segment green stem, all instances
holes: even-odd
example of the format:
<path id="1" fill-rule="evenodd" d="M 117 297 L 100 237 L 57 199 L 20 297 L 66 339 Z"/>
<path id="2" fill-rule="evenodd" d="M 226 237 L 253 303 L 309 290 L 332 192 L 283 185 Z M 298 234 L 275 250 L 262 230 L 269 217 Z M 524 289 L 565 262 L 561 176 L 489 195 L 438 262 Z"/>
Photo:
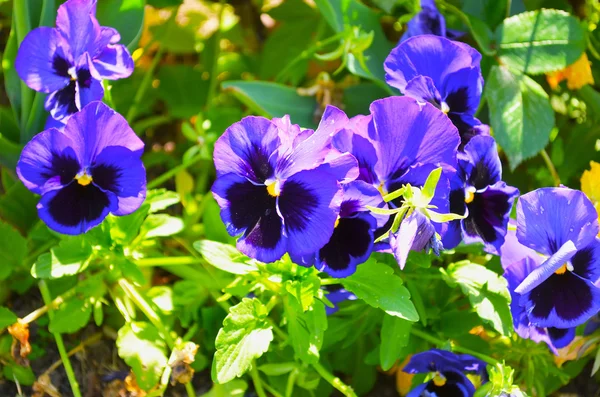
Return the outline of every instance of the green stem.
<path id="1" fill-rule="evenodd" d="M 554 181 L 555 186 L 559 187 L 561 183 L 560 178 L 552 161 L 545 149 L 543 149 L 540 153 L 548 169 L 549 170 Z"/>
<path id="2" fill-rule="evenodd" d="M 331 373 L 324 368 L 320 362 L 317 362 L 312 365 L 319 375 L 329 383 L 336 389 L 341 392 L 344 396 L 349 397 L 357 397 L 357 396 L 351 387 L 342 382 L 342 380 Z"/>
<path id="3" fill-rule="evenodd" d="M 53 335 L 67 376 L 71 387 L 72 392 L 74 397 L 81 397 L 81 392 L 68 356 L 61 334 L 57 332 L 52 332 Z M 40 281 L 38 285 L 40 291 L 45 305 L 49 306 L 48 314 L 51 320 L 53 317 L 52 299 L 48 287 L 44 281 Z"/>
<path id="4" fill-rule="evenodd" d="M 118 282 L 124 292 L 144 314 L 162 335 L 169 348 L 173 349 L 175 345 L 175 342 L 167 329 L 158 315 L 142 295 L 137 291 L 135 287 L 126 280 L 122 278 Z"/>
<path id="5" fill-rule="evenodd" d="M 207 107 L 211 103 L 215 95 L 217 90 L 218 80 L 218 61 L 220 54 L 220 43 L 221 31 L 222 19 L 225 7 L 225 0 L 220 0 L 220 8 L 218 16 L 218 28 L 214 34 L 215 46 L 214 56 L 211 68 L 210 75 L 210 79 L 208 93 L 206 101 Z"/>
<path id="6" fill-rule="evenodd" d="M 287 381 L 286 388 L 285 397 L 292 397 L 296 380 L 298 376 L 298 372 L 296 369 L 292 370 L 289 376 Z"/>
<path id="7" fill-rule="evenodd" d="M 161 45 L 157 51 L 148 69 L 145 73 L 141 83 L 137 91 L 132 104 L 127 113 L 126 116 L 127 121 L 131 124 L 133 120 L 137 117 L 139 111 L 139 107 L 148 89 L 151 85 L 152 79 L 156 68 L 161 59 L 164 52 L 164 47 Z"/>
<path id="8" fill-rule="evenodd" d="M 256 361 L 253 361 L 252 366 L 250 373 L 252 380 L 254 384 L 255 390 L 258 397 L 267 397 L 266 393 L 265 393 L 261 379 L 257 369 Z"/>
<path id="9" fill-rule="evenodd" d="M 512 0 L 507 0 L 506 3 L 506 12 L 505 17 L 508 18 L 511 16 Z"/>
<path id="10" fill-rule="evenodd" d="M 494 365 L 498 364 L 498 360 L 494 359 L 493 357 L 483 354 L 477 352 L 465 347 L 460 346 L 452 345 L 452 350 L 460 353 L 469 354 L 482 360 L 489 364 Z M 411 333 L 419 338 L 429 342 L 437 346 L 443 345 L 447 342 L 427 333 L 424 331 L 413 326 L 411 329 Z"/>
<path id="11" fill-rule="evenodd" d="M 29 1 L 19 0 L 14 0 L 13 5 L 13 13 L 18 44 L 20 45 L 24 38 L 31 29 L 29 13 Z M 26 86 L 24 82 L 20 82 L 21 86 L 21 115 L 20 126 L 22 138 L 21 142 L 26 144 L 27 137 L 23 134 L 25 133 L 30 112 L 30 108 L 32 103 L 32 91 Z"/>
<path id="12" fill-rule="evenodd" d="M 265 389 L 275 397 L 285 397 L 267 383 L 264 383 L 263 385 Z"/>
<path id="13" fill-rule="evenodd" d="M 203 159 L 203 153 L 199 153 L 189 160 L 170 170 L 164 173 L 153 180 L 147 184 L 147 188 L 150 189 L 156 188 L 164 183 L 181 171 L 184 170 Z"/>
<path id="14" fill-rule="evenodd" d="M 289 70 L 295 66 L 298 63 L 305 59 L 309 59 L 315 53 L 328 45 L 337 41 L 341 39 L 345 36 L 345 32 L 340 32 L 322 41 L 319 41 L 314 45 L 310 48 L 302 52 L 282 69 L 278 74 L 275 79 L 276 82 L 282 82 L 283 78 Z"/>
<path id="15" fill-rule="evenodd" d="M 321 279 L 321 284 L 322 286 L 329 285 L 334 285 L 341 284 L 342 282 L 342 280 L 333 278 L 329 278 L 325 279 Z"/>
<path id="16" fill-rule="evenodd" d="M 188 265 L 201 264 L 204 262 L 202 259 L 190 256 L 182 256 L 180 257 L 169 257 L 151 258 L 147 258 L 136 260 L 135 263 L 139 266 L 143 267 L 160 266 L 177 266 Z"/>
<path id="17" fill-rule="evenodd" d="M 18 321 L 23 324 L 28 324 L 35 321 L 46 313 L 57 308 L 58 306 L 66 300 L 75 295 L 76 291 L 77 291 L 76 287 L 72 288 L 48 303 L 46 301 L 44 306 L 35 310 Z"/>

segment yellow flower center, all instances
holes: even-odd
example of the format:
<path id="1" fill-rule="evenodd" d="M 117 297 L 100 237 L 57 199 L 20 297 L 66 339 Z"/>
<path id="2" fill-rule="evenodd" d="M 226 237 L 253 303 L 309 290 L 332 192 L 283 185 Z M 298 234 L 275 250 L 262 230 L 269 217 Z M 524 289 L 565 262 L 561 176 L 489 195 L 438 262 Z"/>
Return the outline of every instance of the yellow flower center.
<path id="1" fill-rule="evenodd" d="M 465 193 L 465 200 L 464 200 L 466 204 L 468 204 L 472 202 L 474 200 L 475 194 L 476 193 L 471 190 L 467 190 Z"/>
<path id="2" fill-rule="evenodd" d="M 279 181 L 280 180 L 274 180 L 274 181 L 267 183 L 267 191 L 270 196 L 274 197 L 278 197 L 281 193 L 281 185 Z"/>
<path id="3" fill-rule="evenodd" d="M 334 228 L 337 228 L 340 222 L 340 217 L 338 216 L 334 224 Z"/>
<path id="4" fill-rule="evenodd" d="M 448 104 L 446 102 L 442 102 L 441 105 L 441 111 L 446 114 L 449 113 L 450 109 Z"/>
<path id="5" fill-rule="evenodd" d="M 438 372 L 436 372 L 436 373 L 432 380 L 435 385 L 435 386 L 440 387 L 445 385 L 446 383 L 446 379 L 443 375 Z"/>
<path id="6" fill-rule="evenodd" d="M 85 186 L 89 185 L 93 180 L 91 176 L 86 173 L 81 174 L 83 175 L 79 175 L 75 177 L 75 178 L 80 185 Z"/>
<path id="7" fill-rule="evenodd" d="M 555 274 L 560 275 L 565 273 L 568 269 L 567 265 L 565 262 L 560 268 L 555 271 Z"/>
<path id="8" fill-rule="evenodd" d="M 387 190 L 385 186 L 385 184 L 383 181 L 379 183 L 378 190 L 380 192 L 382 196 L 384 196 L 388 194 Z"/>

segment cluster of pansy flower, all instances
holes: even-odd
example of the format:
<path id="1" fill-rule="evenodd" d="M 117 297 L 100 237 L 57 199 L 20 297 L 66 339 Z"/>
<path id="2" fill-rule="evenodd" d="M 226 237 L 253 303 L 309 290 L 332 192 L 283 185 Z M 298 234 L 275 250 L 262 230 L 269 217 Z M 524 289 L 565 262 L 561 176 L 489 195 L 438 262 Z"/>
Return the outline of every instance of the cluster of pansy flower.
<path id="1" fill-rule="evenodd" d="M 474 117 L 481 97 L 483 81 L 479 64 L 481 55 L 468 45 L 432 35 L 419 35 L 402 42 L 391 52 L 385 63 L 386 81 L 406 95 L 375 100 L 370 107 L 370 114 L 349 119 L 338 108 L 328 107 L 316 131 L 306 130 L 292 124 L 288 117 L 270 120 L 260 117 L 248 117 L 228 128 L 215 145 L 214 155 L 217 177 L 212 191 L 221 208 L 221 215 L 231 236 L 240 236 L 237 244 L 240 251 L 256 259 L 267 262 L 279 259 L 286 251 L 295 263 L 316 268 L 335 277 L 347 277 L 376 250 L 392 252 L 403 269 L 410 251 L 432 250 L 437 255 L 442 248 L 453 248 L 463 240 L 470 242 L 478 241 L 493 249 L 498 249 L 504 242 L 510 210 L 518 191 L 501 181 L 501 166 L 494 139 L 488 134 L 489 128 Z M 433 174 L 437 183 L 427 187 L 427 182 Z"/>
<path id="2" fill-rule="evenodd" d="M 129 76 L 133 69 L 133 61 L 125 46 L 118 44 L 120 36 L 114 28 L 100 26 L 95 16 L 97 0 L 68 0 L 57 9 L 56 28 L 40 27 L 33 30 L 25 37 L 19 48 L 15 65 L 18 74 L 30 88 L 48 94 L 44 106 L 51 116 L 46 124 L 57 128 L 49 128 L 35 136 L 24 148 L 17 165 L 17 174 L 28 189 L 42 196 L 37 206 L 40 218 L 53 230 L 65 234 L 81 234 L 100 224 L 108 214 L 127 215 L 139 208 L 146 196 L 146 174 L 141 158 L 144 146 L 123 117 L 101 102 L 104 93 L 102 79 L 117 79 Z"/>

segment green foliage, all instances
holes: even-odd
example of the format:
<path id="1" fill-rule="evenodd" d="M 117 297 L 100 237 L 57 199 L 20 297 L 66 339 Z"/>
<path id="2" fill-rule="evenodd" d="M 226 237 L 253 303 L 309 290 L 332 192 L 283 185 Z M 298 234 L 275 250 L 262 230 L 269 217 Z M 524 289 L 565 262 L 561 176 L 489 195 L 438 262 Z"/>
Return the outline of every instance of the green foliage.
<path id="1" fill-rule="evenodd" d="M 99 22 L 102 26 L 109 26 L 114 28 L 120 33 L 121 39 L 121 43 L 124 43 L 130 49 L 134 49 L 142 33 L 144 17 L 144 10 L 145 0 L 106 0 L 98 2 L 96 15 Z"/>
<path id="2" fill-rule="evenodd" d="M 249 262 L 249 258 L 242 254 L 233 246 L 213 241 L 203 240 L 194 243 L 194 247 L 207 261 L 211 265 L 221 270 L 234 274 L 246 274 L 249 272 L 257 270 L 256 266 Z"/>
<path id="3" fill-rule="evenodd" d="M 373 260 L 371 260 L 359 266 L 355 274 L 342 280 L 343 287 L 352 292 L 358 297 L 370 305 L 376 308 L 380 308 L 390 315 L 398 317 L 413 322 L 418 321 L 419 317 L 415 308 L 410 299 L 410 294 L 403 284 L 401 278 L 393 274 L 393 270 L 389 267 Z"/>
<path id="4" fill-rule="evenodd" d="M 42 254 L 37 260 L 33 266 L 31 272 L 33 277 L 41 279 L 54 279 L 77 274 L 83 271 L 89 264 L 89 260 L 92 253 L 92 247 L 85 236 L 68 237 L 63 240 L 55 247 L 51 249 L 50 253 Z"/>
<path id="5" fill-rule="evenodd" d="M 2 330 L 7 327 L 13 324 L 18 320 L 17 316 L 8 309 L 4 307 L 0 306 L 0 330 Z"/>
<path id="6" fill-rule="evenodd" d="M 554 113 L 550 104 L 547 94 L 540 85 L 528 76 L 514 74 L 508 69 L 502 66 L 493 66 L 488 77 L 485 93 L 489 106 L 491 125 L 498 143 L 504 150 L 509 160 L 510 167 L 514 170 L 521 162 L 535 155 L 547 145 L 551 131 L 554 126 Z"/>
<path id="7" fill-rule="evenodd" d="M 408 344 L 412 323 L 402 318 L 386 315 L 383 320 L 381 331 L 381 344 L 379 350 L 379 358 L 382 369 L 386 371 L 390 369 L 402 355 L 404 349 Z"/>
<path id="8" fill-rule="evenodd" d="M 0 280 L 6 279 L 14 269 L 20 267 L 27 253 L 27 241 L 13 228 L 9 225 L 0 221 Z"/>
<path id="9" fill-rule="evenodd" d="M 267 351 L 273 338 L 272 328 L 266 320 L 267 308 L 256 299 L 245 298 L 237 305 L 232 307 L 223 323 L 223 327 L 219 332 L 216 339 L 216 351 L 212 369 L 212 378 L 214 382 L 220 384 L 228 382 L 248 371 L 253 364 L 253 361 Z"/>

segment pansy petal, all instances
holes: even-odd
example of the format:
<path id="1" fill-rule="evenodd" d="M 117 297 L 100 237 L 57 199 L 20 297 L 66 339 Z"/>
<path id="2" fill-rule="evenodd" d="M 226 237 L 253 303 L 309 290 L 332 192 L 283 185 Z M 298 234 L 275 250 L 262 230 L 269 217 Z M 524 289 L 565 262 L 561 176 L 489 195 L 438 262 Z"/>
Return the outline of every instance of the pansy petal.
<path id="1" fill-rule="evenodd" d="M 105 192 L 92 184 L 83 186 L 74 181 L 61 189 L 51 191 L 44 194 L 37 206 L 39 217 L 53 230 L 64 234 L 75 235 L 85 233 L 102 222 L 109 212 L 116 210 L 118 205 L 117 197 L 112 192 Z"/>
<path id="2" fill-rule="evenodd" d="M 70 118 L 65 126 L 64 133 L 68 136 L 81 148 L 83 152 L 79 154 L 85 167 L 89 167 L 95 162 L 96 158 L 106 147 L 113 146 L 121 146 L 130 150 L 141 154 L 144 148 L 144 144 L 131 128 L 123 117 L 103 103 L 99 102 L 92 102 Z"/>
<path id="3" fill-rule="evenodd" d="M 416 99 L 424 102 L 428 102 L 436 106 L 440 106 L 442 101 L 441 96 L 430 77 L 419 75 L 412 79 L 408 82 L 404 91 L 405 95 Z"/>
<path id="4" fill-rule="evenodd" d="M 441 239 L 443 246 L 445 250 L 453 249 L 461 243 L 462 239 L 462 235 L 461 220 L 454 220 L 446 223 L 441 234 Z"/>
<path id="5" fill-rule="evenodd" d="M 581 277 L 586 279 L 597 285 L 600 280 L 600 240 L 596 237 L 590 245 L 578 251 L 571 259 L 571 263 L 573 266 L 573 272 Z"/>
<path id="6" fill-rule="evenodd" d="M 134 69 L 134 61 L 126 47 L 124 45 L 112 44 L 107 46 L 96 56 L 93 59 L 94 66 L 99 76 L 103 79 L 114 80 L 129 77 L 132 73 Z"/>
<path id="7" fill-rule="evenodd" d="M 327 289 L 329 291 L 326 297 L 334 306 L 333 308 L 326 306 L 326 312 L 327 316 L 331 315 L 339 310 L 339 303 L 348 300 L 352 301 L 358 299 L 353 293 L 342 288 L 337 289 L 332 291 Z"/>
<path id="8" fill-rule="evenodd" d="M 406 97 L 390 97 L 372 102 L 370 108 L 374 118 L 369 126 L 369 135 L 371 139 L 378 142 L 379 158 L 375 170 L 381 179 L 386 180 L 394 179 L 405 173 L 412 166 L 418 163 L 438 166 L 446 164 L 454 168 L 456 164 L 456 152 L 460 142 L 460 138 L 457 130 L 446 116 L 432 105 L 428 103 L 420 104 L 414 99 Z"/>
<path id="9" fill-rule="evenodd" d="M 269 195 L 265 185 L 255 185 L 242 176 L 231 173 L 218 177 L 212 188 L 213 194 L 221 209 L 221 217 L 226 226 L 228 232 L 233 236 L 242 235 L 238 241 L 238 249 L 247 255 L 264 262 L 271 262 L 280 258 L 285 252 L 285 242 L 282 229 L 283 223 L 276 209 L 276 198 Z"/>
<path id="10" fill-rule="evenodd" d="M 429 242 L 435 233 L 435 229 L 427 218 L 419 210 L 415 210 L 414 212 L 402 221 L 398 230 L 395 234 L 390 232 L 390 245 L 396 260 L 402 270 L 405 266 L 408 255 L 410 251 L 420 251 L 426 248 Z"/>
<path id="11" fill-rule="evenodd" d="M 288 240 L 288 252 L 292 255 L 302 255 L 314 253 L 328 242 L 333 232 L 335 222 L 339 213 L 343 195 L 343 191 L 339 185 L 335 176 L 328 172 L 324 171 L 320 168 L 299 172 L 286 180 L 282 187 L 281 194 L 278 198 L 278 205 L 279 211 L 284 220 L 285 229 Z"/>
<path id="12" fill-rule="evenodd" d="M 436 7 L 434 0 L 421 0 L 421 9 L 407 24 L 407 29 L 402 37 L 401 42 L 411 37 L 420 35 L 429 34 L 445 37 L 446 35 L 446 26 L 445 19 Z"/>
<path id="13" fill-rule="evenodd" d="M 95 79 L 91 78 L 87 82 L 83 83 L 77 83 L 76 90 L 76 94 L 75 98 L 77 107 L 81 109 L 91 102 L 101 100 L 104 95 L 104 89 L 101 82 Z"/>
<path id="14" fill-rule="evenodd" d="M 230 126 L 217 141 L 214 150 L 214 162 L 218 176 L 230 173 L 242 175 L 258 183 L 262 183 L 273 175 L 274 167 L 272 156 L 279 148 L 281 141 L 278 135 L 279 131 L 276 125 L 264 117 L 248 116 Z"/>
<path id="15" fill-rule="evenodd" d="M 591 318 L 587 323 L 584 329 L 584 336 L 586 336 L 590 335 L 600 328 L 600 315 L 598 314 L 597 314 Z"/>
<path id="16" fill-rule="evenodd" d="M 371 116 L 363 116 L 359 115 L 352 118 L 344 129 L 340 130 L 333 138 L 332 145 L 340 151 L 350 153 L 355 157 L 358 162 L 359 172 L 358 179 L 369 183 L 378 183 L 374 169 L 377 159 L 377 155 L 375 147 L 375 143 L 368 138 L 368 125 L 371 120 Z"/>
<path id="17" fill-rule="evenodd" d="M 356 215 L 360 212 L 369 212 L 368 206 L 372 207 L 385 208 L 387 207 L 379 191 L 373 186 L 363 181 L 358 180 L 345 185 L 344 186 L 344 198 L 340 210 L 340 217 L 351 217 Z M 375 217 L 379 227 L 383 226 L 387 221 L 388 216 L 381 217 L 374 213 L 370 214 Z"/>
<path id="18" fill-rule="evenodd" d="M 555 274 L 555 272 L 567 263 L 575 254 L 577 250 L 573 242 L 569 240 L 561 247 L 554 254 L 538 267 L 531 272 L 525 279 L 515 290 L 517 293 L 522 294 L 528 293 L 545 282 Z"/>
<path id="19" fill-rule="evenodd" d="M 581 278 L 569 270 L 562 274 L 553 274 L 545 281 L 531 291 L 521 296 L 520 304 L 525 307 L 532 324 L 541 327 L 549 327 L 566 328 L 575 327 L 582 324 L 590 318 L 600 310 L 600 289 L 587 280 Z"/>
<path id="20" fill-rule="evenodd" d="M 486 245 L 487 252 L 497 252 L 504 242 L 504 237 L 507 231 L 509 217 L 513 202 L 518 195 L 518 189 L 507 185 L 501 181 L 496 183 L 480 193 L 475 193 L 471 202 L 467 204 L 468 212 L 468 216 L 462 221 L 465 243 L 482 242 Z"/>
<path id="21" fill-rule="evenodd" d="M 54 119 L 60 120 L 64 120 L 79 110 L 76 103 L 76 81 L 70 81 L 68 85 L 58 91 L 53 92 L 47 96 L 44 105 L 45 110 L 47 110 Z"/>
<path id="22" fill-rule="evenodd" d="M 419 75 L 430 77 L 436 87 L 440 88 L 448 75 L 462 69 L 472 66 L 472 57 L 470 52 L 452 41 L 445 38 L 431 35 L 423 35 L 410 38 L 394 48 L 386 59 L 384 65 L 386 73 L 386 82 L 393 87 L 397 88 L 404 92 L 408 82 Z"/>
<path id="23" fill-rule="evenodd" d="M 19 76 L 31 89 L 43 92 L 48 93 L 60 90 L 69 84 L 70 78 L 67 72 L 70 66 L 69 60 L 65 59 L 64 51 L 62 51 L 64 43 L 62 38 L 56 29 L 47 27 L 41 27 L 33 30 L 28 33 L 20 45 L 15 62 L 15 68 Z"/>
<path id="24" fill-rule="evenodd" d="M 428 383 L 424 383 L 417 386 L 409 392 L 406 396 L 407 397 L 422 397 L 424 392 L 425 392 L 428 385 Z"/>
<path id="25" fill-rule="evenodd" d="M 478 190 L 483 189 L 498 182 L 502 179 L 502 166 L 499 158 L 495 140 L 490 136 L 477 136 L 472 138 L 464 148 L 472 168 L 468 174 L 468 183 Z"/>
<path id="26" fill-rule="evenodd" d="M 96 32 L 94 28 L 94 21 L 95 17 L 91 14 L 95 11 L 96 0 L 70 0 L 63 3 L 58 9 L 56 23 L 58 29 L 69 43 L 72 50 L 73 58 L 78 59 L 86 51 L 91 52 L 93 49 L 93 44 L 95 40 Z"/>
<path id="27" fill-rule="evenodd" d="M 119 208 L 112 214 L 119 215 L 126 215 L 131 213 L 136 210 L 144 201 L 146 194 L 146 172 L 142 161 L 139 154 L 121 146 L 111 146 L 106 148 L 96 157 L 96 161 L 90 171 L 93 179 L 93 183 L 102 189 L 110 191 L 118 197 L 119 201 Z"/>
<path id="28" fill-rule="evenodd" d="M 289 155 L 279 161 L 276 172 L 278 178 L 285 179 L 300 171 L 313 169 L 321 165 L 328 154 L 332 138 L 336 133 L 345 127 L 349 120 L 345 113 L 339 109 L 333 106 L 327 106 L 316 131 L 306 139 L 299 143 Z"/>
<path id="29" fill-rule="evenodd" d="M 66 135 L 55 129 L 49 129 L 38 134 L 25 146 L 22 152 L 16 168 L 17 174 L 26 187 L 33 192 L 37 194 L 42 194 L 49 190 L 52 190 L 66 185 L 72 181 L 81 168 L 75 149 L 73 148 L 74 144 Z"/>
<path id="30" fill-rule="evenodd" d="M 349 276 L 355 272 L 357 265 L 366 261 L 371 253 L 374 239 L 373 234 L 376 224 L 375 219 L 366 212 L 361 215 L 350 218 L 341 218 L 336 226 L 330 239 L 318 252 L 317 259 L 315 265 L 317 269 L 337 278 L 341 278 Z"/>
<path id="31" fill-rule="evenodd" d="M 478 119 L 465 115 L 457 115 L 449 114 L 449 116 L 453 122 L 454 125 L 458 128 L 461 139 L 461 145 L 458 149 L 463 150 L 465 145 L 474 137 L 479 136 L 490 136 L 490 128 L 487 124 L 482 124 Z M 461 123 L 457 123 L 454 121 L 458 118 L 461 118 Z M 469 119 L 468 123 L 463 120 Z"/>
<path id="32" fill-rule="evenodd" d="M 517 207 L 517 237 L 522 244 L 546 255 L 552 255 L 564 244 L 568 241 L 572 241 L 578 249 L 583 248 L 591 243 L 599 231 L 598 222 L 598 216 L 592 203 L 582 192 L 567 188 L 562 187 L 558 188 L 541 188 L 520 197 Z"/>
<path id="33" fill-rule="evenodd" d="M 571 343 L 575 337 L 576 333 L 576 327 L 568 328 L 564 329 L 551 327 L 547 327 L 547 332 L 552 344 L 556 349 L 560 349 L 565 347 Z"/>
<path id="34" fill-rule="evenodd" d="M 481 75 L 480 67 L 461 69 L 447 75 L 442 83 L 442 85 L 439 89 L 442 93 L 444 102 L 448 105 L 449 111 L 455 113 L 462 113 L 470 115 L 475 115 L 480 102 L 483 87 L 482 82 L 479 78 Z"/>

